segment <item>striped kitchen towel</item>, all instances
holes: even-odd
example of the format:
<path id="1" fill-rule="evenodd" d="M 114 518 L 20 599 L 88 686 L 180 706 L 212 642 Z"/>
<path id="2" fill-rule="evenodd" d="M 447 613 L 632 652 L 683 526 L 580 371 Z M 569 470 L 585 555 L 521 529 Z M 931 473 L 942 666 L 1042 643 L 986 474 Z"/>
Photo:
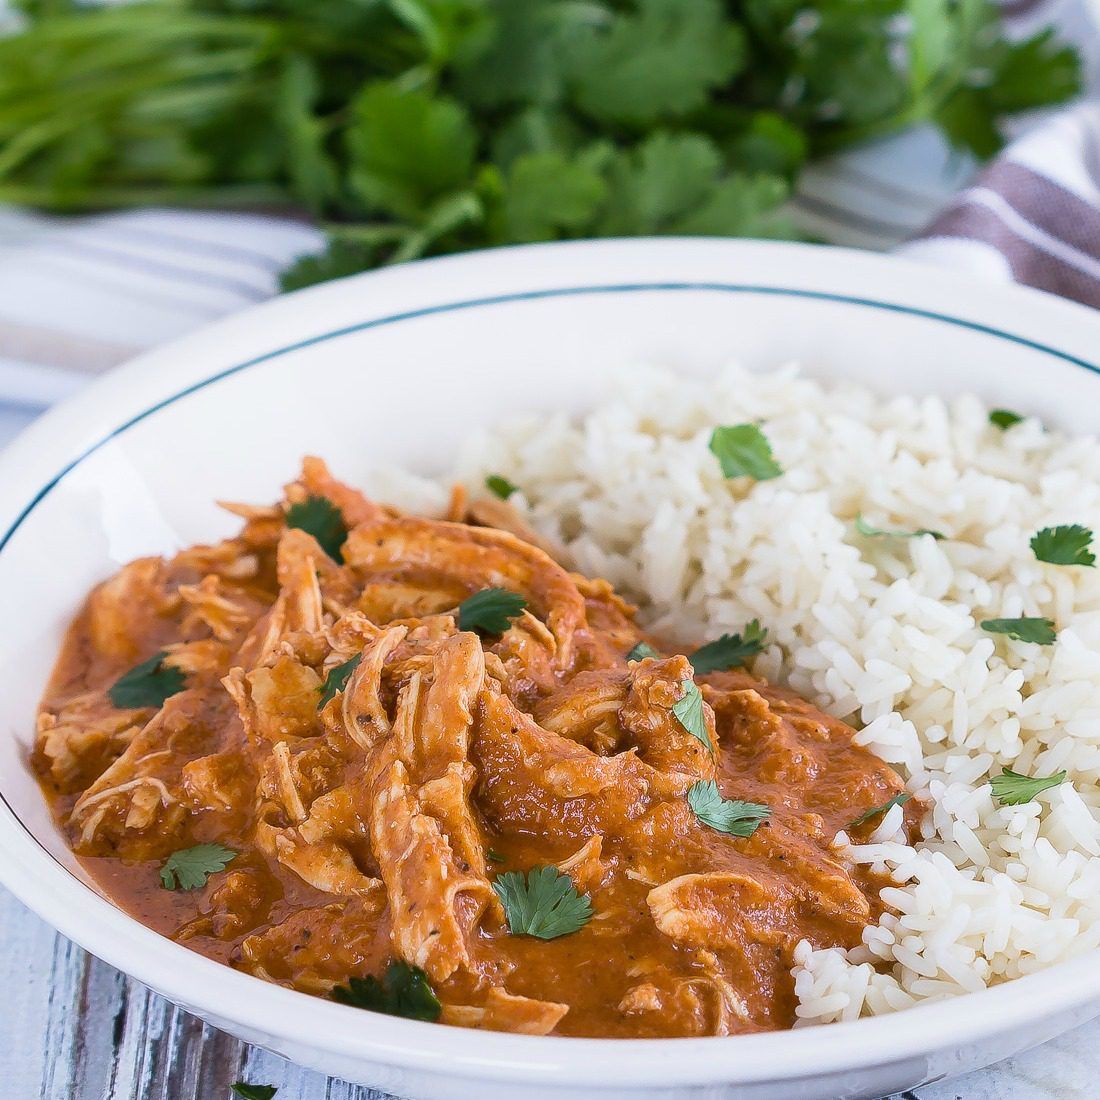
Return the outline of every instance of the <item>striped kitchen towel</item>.
<path id="1" fill-rule="evenodd" d="M 1088 103 L 1062 114 L 1017 140 L 953 199 L 916 238 L 897 250 L 911 258 L 978 272 L 989 277 L 1020 282 L 1100 308 L 1100 104 Z"/>

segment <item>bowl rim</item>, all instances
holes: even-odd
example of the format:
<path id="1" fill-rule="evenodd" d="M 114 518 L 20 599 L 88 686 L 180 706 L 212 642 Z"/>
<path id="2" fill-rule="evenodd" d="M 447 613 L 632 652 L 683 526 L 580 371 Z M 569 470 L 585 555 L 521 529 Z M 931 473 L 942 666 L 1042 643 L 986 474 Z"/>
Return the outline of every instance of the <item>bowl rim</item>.
<path id="1" fill-rule="evenodd" d="M 984 283 L 910 262 L 843 249 L 787 243 L 670 238 L 519 246 L 437 259 L 361 275 L 275 299 L 135 359 L 35 421 L 0 457 L 0 553 L 41 500 L 76 466 L 106 442 L 177 399 L 235 373 L 328 339 L 429 314 L 555 296 L 652 290 L 719 290 L 783 294 L 911 314 L 1003 338 L 1099 374 L 1094 359 L 1096 315 L 1088 308 L 1029 289 Z M 315 1051 L 325 1056 L 463 1077 L 520 1082 L 537 1074 L 546 1085 L 619 1087 L 776 1081 L 889 1063 L 1024 1027 L 1048 1014 L 1100 1009 L 1100 949 L 990 989 L 884 1016 L 794 1030 L 719 1038 L 607 1040 L 525 1036 L 442 1027 L 360 1011 L 272 985 L 208 959 L 144 927 L 70 872 L 47 851 L 15 814 L 0 789 L 0 881 L 43 919 L 88 950 L 179 1004 L 231 1029 L 247 1029 L 260 1044 Z M 368 291 L 390 304 L 384 312 L 320 333 L 310 316 Z M 639 270 L 713 271 L 717 266 L 776 271 L 776 276 L 744 283 L 710 278 L 639 278 Z M 252 348 L 243 358 L 208 353 L 224 347 Z M 180 363 L 190 363 L 191 380 L 180 387 Z M 57 452 L 69 456 L 58 469 Z M 560 284 L 570 270 L 575 281 Z"/>

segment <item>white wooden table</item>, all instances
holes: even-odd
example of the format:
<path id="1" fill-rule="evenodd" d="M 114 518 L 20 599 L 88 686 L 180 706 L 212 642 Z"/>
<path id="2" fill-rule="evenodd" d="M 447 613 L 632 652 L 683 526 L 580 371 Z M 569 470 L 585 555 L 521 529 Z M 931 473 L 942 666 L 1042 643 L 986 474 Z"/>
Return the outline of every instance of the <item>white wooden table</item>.
<path id="1" fill-rule="evenodd" d="M 233 1100 L 230 1087 L 237 1079 L 279 1086 L 277 1100 L 388 1100 L 385 1094 L 307 1071 L 211 1028 L 76 947 L 25 910 L 15 899 L 0 889 L 0 1100 Z M 904 1094 L 904 1100 L 1094 1100 L 1100 1093 L 1100 1020 L 1036 1050 L 989 1070 Z"/>

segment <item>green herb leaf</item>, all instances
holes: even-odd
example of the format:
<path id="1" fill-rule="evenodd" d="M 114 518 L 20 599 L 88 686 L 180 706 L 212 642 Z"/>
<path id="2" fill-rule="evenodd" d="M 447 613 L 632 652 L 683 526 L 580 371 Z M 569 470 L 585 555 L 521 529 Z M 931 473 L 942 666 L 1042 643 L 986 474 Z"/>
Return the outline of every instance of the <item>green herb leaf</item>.
<path id="1" fill-rule="evenodd" d="M 684 694 L 672 707 L 672 712 L 686 731 L 702 743 L 713 753 L 713 747 L 706 725 L 703 696 L 698 687 L 692 679 L 685 678 L 681 683 Z"/>
<path id="2" fill-rule="evenodd" d="M 539 866 L 531 869 L 526 875 L 517 871 L 503 873 L 494 880 L 493 887 L 504 907 L 510 931 L 514 935 L 528 935 L 546 940 L 552 939 L 580 930 L 592 917 L 591 899 L 577 891 L 570 877 L 554 867 Z"/>
<path id="3" fill-rule="evenodd" d="M 1003 431 L 1014 425 L 1022 422 L 1026 418 L 1016 413 L 1006 409 L 994 409 L 989 414 L 989 419 L 990 423 Z"/>
<path id="4" fill-rule="evenodd" d="M 737 800 L 727 800 L 722 797 L 714 780 L 695 782 L 687 792 L 688 803 L 699 821 L 717 831 L 739 837 L 750 837 L 763 821 L 770 816 L 771 810 L 765 805 Z"/>
<path id="5" fill-rule="evenodd" d="M 355 655 L 347 661 L 330 669 L 322 686 L 318 709 L 321 709 L 339 693 L 345 689 L 350 678 L 362 659 L 362 653 Z"/>
<path id="6" fill-rule="evenodd" d="M 727 670 L 743 666 L 747 660 L 761 652 L 766 644 L 767 631 L 761 628 L 758 620 L 754 619 L 747 624 L 743 634 L 723 634 L 716 640 L 706 644 L 695 651 L 689 658 L 697 675 L 701 675 L 715 670 Z"/>
<path id="7" fill-rule="evenodd" d="M 1067 774 L 1064 770 L 1047 777 L 1028 777 L 1017 773 L 1005 767 L 1000 775 L 991 777 L 990 781 L 993 796 L 1004 805 L 1019 805 L 1031 801 L 1040 793 L 1050 788 L 1058 786 L 1065 781 Z"/>
<path id="8" fill-rule="evenodd" d="M 1055 564 L 1094 567 L 1096 559 L 1094 553 L 1089 549 L 1093 536 L 1092 530 L 1080 525 L 1064 525 L 1040 530 L 1030 541 L 1031 548 L 1039 561 Z"/>
<path id="9" fill-rule="evenodd" d="M 747 423 L 734 426 L 720 426 L 713 431 L 708 447 L 718 459 L 725 478 L 747 476 L 759 481 L 768 480 L 780 476 L 783 470 L 773 457 L 769 441 L 757 425 Z"/>
<path id="10" fill-rule="evenodd" d="M 345 986 L 337 985 L 331 991 L 332 999 L 342 1004 L 399 1017 L 430 1022 L 438 1021 L 442 1007 L 424 971 L 402 960 L 394 960 L 389 963 L 381 981 L 373 976 L 365 978 L 351 977 Z"/>
<path id="11" fill-rule="evenodd" d="M 503 500 L 507 500 L 511 495 L 517 491 L 517 486 L 503 476 L 492 474 L 486 477 L 485 482 L 486 487 L 495 495 Z"/>
<path id="12" fill-rule="evenodd" d="M 645 641 L 639 641 L 626 655 L 626 661 L 637 661 L 649 658 L 659 658 L 658 652 Z"/>
<path id="13" fill-rule="evenodd" d="M 871 808 L 849 823 L 848 830 L 857 827 L 877 816 L 883 815 L 896 805 L 903 805 L 913 797 L 907 792 L 902 792 L 890 799 L 882 805 Z"/>
<path id="14" fill-rule="evenodd" d="M 589 155 L 570 156 L 555 150 L 528 152 L 516 157 L 501 180 L 499 201 L 489 221 L 492 238 L 501 243 L 516 240 L 547 241 L 578 234 L 593 223 L 605 199 L 607 188 L 598 166 Z"/>
<path id="15" fill-rule="evenodd" d="M 156 205 L 306 207 L 324 224 L 330 252 L 299 261 L 283 282 L 296 286 L 412 258 L 551 236 L 593 237 L 618 233 L 707 233 L 786 237 L 798 232 L 777 206 L 809 162 L 921 124 L 934 124 L 956 145 L 986 157 L 1000 146 L 1005 117 L 1075 97 L 1082 83 L 1080 58 L 1048 28 L 1009 37 L 993 0 L 744 0 L 328 0 L 203 0 L 117 4 L 17 0 L 18 21 L 0 40 L 0 201 L 63 211 Z M 528 153 L 540 157 L 512 176 L 514 165 Z"/>
<path id="16" fill-rule="evenodd" d="M 208 843 L 177 851 L 168 857 L 160 871 L 160 882 L 165 889 L 194 889 L 204 887 L 209 875 L 223 870 L 239 853 L 218 843 Z"/>
<path id="17" fill-rule="evenodd" d="M 323 550 L 338 563 L 343 563 L 342 547 L 347 538 L 348 530 L 341 512 L 330 500 L 322 496 L 309 496 L 306 500 L 291 504 L 286 513 L 286 523 L 288 527 L 302 530 L 313 536 Z"/>
<path id="18" fill-rule="evenodd" d="M 596 228 L 600 236 L 629 236 L 663 234 L 698 235 L 786 235 L 779 207 L 787 198 L 789 189 L 784 179 L 772 173 L 729 172 L 723 152 L 713 138 L 699 133 L 667 133 L 660 130 L 633 148 L 616 151 L 607 164 L 608 198 Z"/>
<path id="19" fill-rule="evenodd" d="M 277 1087 L 269 1085 L 253 1084 L 238 1081 L 232 1085 L 232 1091 L 243 1100 L 273 1100 L 277 1093 Z"/>
<path id="20" fill-rule="evenodd" d="M 638 0 L 633 9 L 615 13 L 575 37 L 570 53 L 573 86 L 577 103 L 583 112 L 599 122 L 648 126 L 663 119 L 676 118 L 703 106 L 710 90 L 726 82 L 742 67 L 745 55 L 744 36 L 739 27 L 725 19 L 718 0 Z"/>
<path id="21" fill-rule="evenodd" d="M 186 685 L 186 676 L 183 671 L 166 663 L 167 653 L 162 651 L 127 672 L 108 689 L 108 696 L 112 705 L 120 709 L 133 709 L 151 707 L 160 708 L 168 698 L 184 690 Z"/>
<path id="22" fill-rule="evenodd" d="M 1022 617 L 1013 619 L 996 619 L 983 621 L 980 625 L 983 630 L 992 633 L 1004 634 L 1016 640 L 1044 645 L 1052 645 L 1056 639 L 1056 632 L 1053 621 L 1045 618 L 1031 617 Z"/>
<path id="23" fill-rule="evenodd" d="M 286 170 L 293 180 L 295 192 L 307 208 L 318 215 L 339 194 L 340 182 L 335 161 L 326 148 L 327 129 L 316 115 L 316 103 L 320 89 L 320 76 L 313 62 L 301 53 L 294 53 L 287 58 L 276 92 L 274 104 L 275 115 L 286 144 Z"/>
<path id="24" fill-rule="evenodd" d="M 946 538 L 943 533 L 930 529 L 922 528 L 910 531 L 902 529 L 885 529 L 874 527 L 866 521 L 861 513 L 856 516 L 855 525 L 858 534 L 868 538 L 896 538 L 905 539 L 923 536 L 929 536 L 938 541 Z"/>
<path id="25" fill-rule="evenodd" d="M 508 629 L 512 619 L 518 617 L 528 605 L 525 598 L 504 588 L 494 587 L 477 592 L 462 602 L 458 609 L 458 628 L 463 631 L 475 630 L 488 634 L 502 634 Z"/>
<path id="26" fill-rule="evenodd" d="M 955 46 L 953 31 L 947 0 L 909 0 L 906 5 L 911 22 L 911 30 L 909 42 L 909 66 L 910 78 L 915 90 L 920 94 L 927 88 L 949 59 Z"/>
<path id="27" fill-rule="evenodd" d="M 506 862 L 506 857 L 492 848 L 488 848 L 486 851 L 486 857 L 490 862 L 499 863 Z"/>
<path id="28" fill-rule="evenodd" d="M 380 82 L 368 85 L 351 105 L 352 119 L 346 136 L 350 158 L 350 185 L 368 210 L 383 212 L 415 224 L 423 220 L 426 210 L 443 197 L 472 183 L 477 134 L 466 108 L 455 101 L 418 89 L 405 89 L 397 83 Z"/>

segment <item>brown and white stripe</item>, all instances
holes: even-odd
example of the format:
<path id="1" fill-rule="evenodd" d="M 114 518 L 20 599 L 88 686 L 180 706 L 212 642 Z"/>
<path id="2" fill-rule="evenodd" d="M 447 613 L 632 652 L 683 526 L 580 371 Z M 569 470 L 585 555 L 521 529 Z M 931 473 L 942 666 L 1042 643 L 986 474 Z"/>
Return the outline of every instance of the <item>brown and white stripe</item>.
<path id="1" fill-rule="evenodd" d="M 1026 134 L 986 169 L 941 212 L 916 239 L 898 250 L 912 258 L 996 274 L 998 265 L 989 252 L 1001 257 L 1000 276 L 1100 308 L 1100 105 L 1087 102 Z"/>

